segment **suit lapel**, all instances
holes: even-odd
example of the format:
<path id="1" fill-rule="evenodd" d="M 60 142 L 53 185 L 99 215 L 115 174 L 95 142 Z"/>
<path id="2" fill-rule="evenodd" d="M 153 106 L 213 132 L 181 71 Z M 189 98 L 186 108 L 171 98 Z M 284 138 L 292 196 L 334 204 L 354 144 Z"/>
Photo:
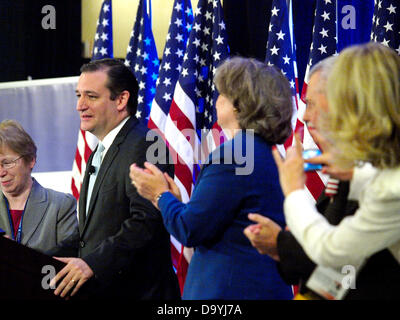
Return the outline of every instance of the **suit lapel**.
<path id="1" fill-rule="evenodd" d="M 107 152 L 102 162 L 94 185 L 93 188 L 88 211 L 86 218 L 85 225 L 88 220 L 89 220 L 94 208 L 94 206 L 97 200 L 99 190 L 101 187 L 105 176 L 113 160 L 117 154 L 119 149 L 118 146 L 113 143 Z M 86 199 L 85 202 L 86 204 Z"/>
<path id="2" fill-rule="evenodd" d="M 28 199 L 25 209 L 22 224 L 22 234 L 23 234 L 21 242 L 22 244 L 26 245 L 34 233 L 37 229 L 46 212 L 48 205 L 47 197 L 47 193 L 45 189 L 39 185 L 39 184 L 34 178 L 31 192 Z"/>
<path id="3" fill-rule="evenodd" d="M 98 195 L 102 185 L 105 177 L 108 171 L 119 151 L 119 146 L 125 139 L 127 135 L 130 131 L 132 127 L 138 124 L 138 120 L 132 116 L 125 124 L 120 131 L 114 140 L 112 144 L 106 154 L 101 164 L 100 169 L 95 182 L 92 193 L 91 198 L 89 205 L 88 213 L 86 214 L 87 191 L 89 179 L 88 170 L 89 166 L 87 166 L 84 181 L 82 186 L 82 190 L 84 193 L 82 200 L 82 203 L 80 199 L 79 212 L 80 210 L 80 221 L 79 223 L 81 234 L 83 234 L 90 220 L 92 214 L 93 214 Z M 91 163 L 94 152 L 93 151 L 89 162 Z M 85 217 L 81 217 L 83 212 L 84 216 Z"/>
<path id="4" fill-rule="evenodd" d="M 1 191 L 0 193 L 0 225 L 2 229 L 7 233 L 5 234 L 11 235 L 10 221 L 9 220 L 8 213 L 5 201 L 3 197 L 4 197 L 3 193 Z"/>
<path id="5" fill-rule="evenodd" d="M 79 201 L 79 229 L 82 234 L 86 219 L 86 208 L 87 194 L 89 182 L 90 174 L 89 176 L 88 171 L 91 165 L 94 153 L 95 153 L 97 148 L 95 148 L 95 149 L 91 154 L 88 160 L 86 167 L 85 173 L 80 192 Z"/>

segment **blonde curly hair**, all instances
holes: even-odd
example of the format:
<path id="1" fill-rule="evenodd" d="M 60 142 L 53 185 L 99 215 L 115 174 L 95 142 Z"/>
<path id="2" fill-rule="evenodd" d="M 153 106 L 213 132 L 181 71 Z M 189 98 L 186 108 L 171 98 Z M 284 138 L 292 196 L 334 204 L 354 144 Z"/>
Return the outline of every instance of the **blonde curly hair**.
<path id="1" fill-rule="evenodd" d="M 374 166 L 378 168 L 392 168 L 400 165 L 400 58 L 394 50 L 377 43 L 370 43 L 349 47 L 341 52 L 328 79 L 328 97 L 329 111 L 325 120 L 328 132 L 341 152 L 340 157 L 342 163 L 370 162 Z"/>

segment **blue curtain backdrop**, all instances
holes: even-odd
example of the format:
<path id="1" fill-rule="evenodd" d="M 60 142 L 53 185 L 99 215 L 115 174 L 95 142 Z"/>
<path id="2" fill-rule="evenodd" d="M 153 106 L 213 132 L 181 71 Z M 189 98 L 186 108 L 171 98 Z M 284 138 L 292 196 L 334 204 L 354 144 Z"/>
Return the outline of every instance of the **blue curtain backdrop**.
<path id="1" fill-rule="evenodd" d="M 338 48 L 339 52 L 344 48 L 352 44 L 368 42 L 370 39 L 370 32 L 372 25 L 372 20 L 374 8 L 374 0 L 338 0 L 338 20 L 340 23 L 344 17 L 345 19 L 346 13 L 342 13 L 342 9 L 349 4 L 355 8 L 356 20 L 356 29 L 350 29 L 352 28 L 347 29 L 343 28 L 339 22 L 338 31 Z"/>

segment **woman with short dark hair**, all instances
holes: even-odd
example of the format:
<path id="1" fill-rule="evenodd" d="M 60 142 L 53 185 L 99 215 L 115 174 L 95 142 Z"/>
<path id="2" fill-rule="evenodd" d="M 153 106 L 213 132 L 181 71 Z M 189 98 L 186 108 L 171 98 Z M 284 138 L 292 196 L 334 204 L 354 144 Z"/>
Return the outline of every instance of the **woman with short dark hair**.
<path id="1" fill-rule="evenodd" d="M 276 69 L 256 60 L 237 57 L 226 61 L 216 69 L 215 83 L 220 94 L 216 102 L 217 120 L 230 139 L 210 154 L 209 159 L 203 166 L 190 200 L 187 204 L 179 202 L 179 190 L 171 178 L 164 176 L 155 166 L 145 162 L 146 170 L 140 169 L 135 165 L 131 165 L 130 176 L 139 193 L 160 209 L 167 230 L 179 241 L 186 246 L 195 248 L 194 254 L 191 260 L 184 288 L 183 299 L 290 299 L 292 295 L 291 287 L 283 282 L 279 275 L 275 262 L 270 257 L 261 255 L 252 247 L 242 231 L 250 222 L 247 217 L 249 212 L 261 212 L 284 228 L 283 207 L 283 195 L 279 186 L 278 173 L 272 157 L 271 149 L 274 144 L 283 143 L 291 133 L 292 104 L 290 87 L 286 78 Z"/>
<path id="2" fill-rule="evenodd" d="M 227 61 L 217 68 L 214 80 L 217 89 L 220 95 L 227 97 L 233 104 L 236 118 L 241 129 L 253 130 L 266 141 L 272 144 L 283 144 L 291 134 L 292 130 L 290 123 L 292 115 L 292 98 L 289 85 L 284 76 L 280 71 L 273 67 L 267 66 L 258 60 L 235 57 Z"/>

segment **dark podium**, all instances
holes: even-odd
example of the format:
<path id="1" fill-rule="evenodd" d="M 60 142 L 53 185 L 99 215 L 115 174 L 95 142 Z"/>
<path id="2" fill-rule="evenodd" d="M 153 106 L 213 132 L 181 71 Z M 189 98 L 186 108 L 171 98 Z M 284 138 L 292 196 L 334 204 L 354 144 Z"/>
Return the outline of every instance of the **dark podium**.
<path id="1" fill-rule="evenodd" d="M 66 265 L 64 263 L 49 256 L 25 246 L 21 245 L 0 235 L 0 299 L 29 299 L 62 300 L 62 298 L 54 295 L 54 290 L 49 287 L 50 279 Z M 72 299 L 80 300 L 88 298 L 83 286 L 76 295 Z"/>

